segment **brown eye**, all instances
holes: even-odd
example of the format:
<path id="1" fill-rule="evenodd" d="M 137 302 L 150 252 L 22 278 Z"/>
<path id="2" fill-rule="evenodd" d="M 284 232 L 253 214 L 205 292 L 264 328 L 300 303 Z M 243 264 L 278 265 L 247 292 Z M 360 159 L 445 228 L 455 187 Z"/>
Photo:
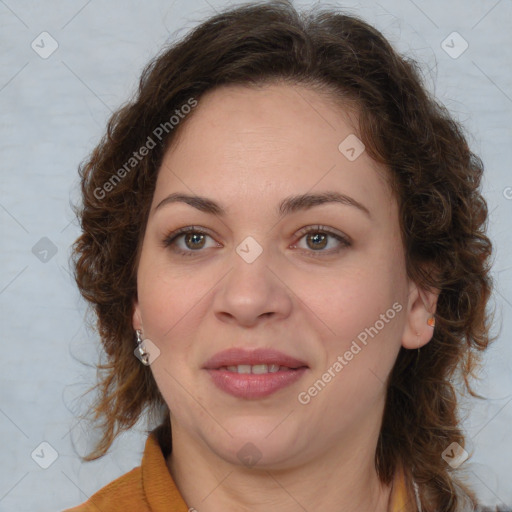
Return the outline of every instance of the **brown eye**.
<path id="1" fill-rule="evenodd" d="M 207 238 L 213 238 L 206 232 L 193 226 L 189 226 L 175 231 L 166 236 L 161 245 L 165 248 L 171 248 L 172 251 L 182 255 L 190 256 L 196 253 L 205 252 L 201 250 L 206 247 Z M 220 243 L 215 246 L 220 246 Z M 178 243 L 182 241 L 183 239 L 183 243 Z"/>
<path id="2" fill-rule="evenodd" d="M 307 234 L 306 239 L 309 247 L 315 250 L 325 248 L 328 242 L 328 235 L 324 233 L 315 233 L 313 234 Z"/>
<path id="3" fill-rule="evenodd" d="M 188 249 L 195 250 L 199 249 L 203 247 L 205 242 L 205 235 L 200 233 L 188 233 L 184 235 L 183 234 L 185 243 Z"/>
<path id="4" fill-rule="evenodd" d="M 300 233 L 301 236 L 299 240 L 305 239 L 307 252 L 311 255 L 316 256 L 331 255 L 339 252 L 344 248 L 351 246 L 351 242 L 345 237 L 322 226 L 313 226 L 303 229 Z M 330 245 L 333 245 L 329 250 L 323 250 Z M 334 243 L 330 244 L 330 239 L 334 239 Z M 299 247 L 298 243 L 293 246 L 294 248 Z"/>

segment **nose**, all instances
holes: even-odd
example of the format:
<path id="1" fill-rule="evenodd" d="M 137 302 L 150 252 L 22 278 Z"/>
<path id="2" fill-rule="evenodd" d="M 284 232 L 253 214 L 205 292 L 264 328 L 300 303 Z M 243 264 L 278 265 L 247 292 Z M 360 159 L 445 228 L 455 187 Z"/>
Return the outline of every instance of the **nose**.
<path id="1" fill-rule="evenodd" d="M 213 301 L 214 313 L 221 321 L 247 327 L 253 327 L 259 323 L 273 319 L 284 319 L 290 315 L 293 303 L 292 298 L 292 293 L 287 285 L 282 279 L 276 261 L 267 256 L 269 252 L 264 250 L 256 260 L 250 263 L 246 261 L 234 251 L 232 260 L 233 264 L 231 269 L 222 281 Z"/>

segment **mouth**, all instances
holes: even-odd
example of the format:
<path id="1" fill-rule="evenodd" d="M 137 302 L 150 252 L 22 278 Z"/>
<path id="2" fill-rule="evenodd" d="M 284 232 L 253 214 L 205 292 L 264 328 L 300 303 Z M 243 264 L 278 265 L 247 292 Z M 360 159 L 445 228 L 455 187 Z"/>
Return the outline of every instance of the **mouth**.
<path id="1" fill-rule="evenodd" d="M 203 369 L 226 369 L 229 371 L 240 373 L 274 373 L 282 369 L 296 369 L 308 366 L 306 362 L 281 352 L 274 349 L 262 349 L 248 350 L 240 348 L 232 348 L 216 354 L 205 363 Z"/>
<path id="2" fill-rule="evenodd" d="M 255 364 L 257 365 L 239 364 L 241 365 L 236 365 L 219 367 L 218 370 L 222 370 L 235 373 L 242 374 L 253 374 L 260 375 L 270 373 L 275 373 L 281 371 L 292 371 L 298 368 L 291 368 L 286 366 L 282 366 L 275 364 Z"/>
<path id="3" fill-rule="evenodd" d="M 309 367 L 305 362 L 273 349 L 258 349 L 251 351 L 243 349 L 230 349 L 217 354 L 207 361 L 203 368 L 210 376 L 213 383 L 222 391 L 238 398 L 249 399 L 264 398 L 294 383 L 303 376 Z"/>

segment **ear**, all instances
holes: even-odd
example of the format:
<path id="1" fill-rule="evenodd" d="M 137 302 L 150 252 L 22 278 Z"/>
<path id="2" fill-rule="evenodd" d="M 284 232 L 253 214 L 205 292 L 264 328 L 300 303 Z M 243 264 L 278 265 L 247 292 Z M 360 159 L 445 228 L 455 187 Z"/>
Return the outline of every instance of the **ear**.
<path id="1" fill-rule="evenodd" d="M 425 345 L 432 339 L 434 328 L 427 323 L 428 319 L 435 314 L 439 294 L 440 290 L 429 291 L 419 288 L 417 284 L 411 281 L 409 288 L 409 295 L 407 311 L 407 317 L 402 339 L 402 346 L 407 349 L 417 349 Z"/>
<path id="2" fill-rule="evenodd" d="M 134 330 L 139 330 L 137 329 L 143 330 L 142 323 L 141 315 L 140 311 L 140 307 L 137 299 L 134 299 L 133 303 L 132 325 Z"/>

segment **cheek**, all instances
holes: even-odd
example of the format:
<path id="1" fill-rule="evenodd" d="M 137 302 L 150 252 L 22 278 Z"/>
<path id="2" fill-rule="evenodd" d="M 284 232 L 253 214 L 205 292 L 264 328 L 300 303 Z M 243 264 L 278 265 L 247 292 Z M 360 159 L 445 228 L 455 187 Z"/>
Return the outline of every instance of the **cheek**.
<path id="1" fill-rule="evenodd" d="M 340 269 L 339 273 L 320 276 L 309 276 L 295 286 L 302 291 L 298 294 L 304 302 L 330 329 L 332 334 L 346 338 L 354 334 L 353 329 L 367 324 L 369 320 L 376 320 L 382 308 L 387 309 L 390 298 L 389 290 L 390 286 L 388 282 L 378 278 L 368 267 L 354 267 Z"/>
<path id="2" fill-rule="evenodd" d="M 138 299 L 142 315 L 143 324 L 148 327 L 154 337 L 164 342 L 176 331 L 194 323 L 191 319 L 197 309 L 201 307 L 201 301 L 205 299 L 204 295 L 207 288 L 200 285 L 200 281 L 189 275 L 185 276 L 173 275 L 169 270 L 168 264 L 155 262 L 151 264 L 145 264 L 141 262 L 138 275 Z"/>
<path id="3" fill-rule="evenodd" d="M 399 301 L 400 295 L 397 290 L 399 277 L 389 269 L 386 271 L 377 265 L 365 264 L 358 268 L 345 269 L 335 278 L 318 278 L 312 281 L 308 281 L 309 285 L 301 294 L 307 298 L 303 301 L 314 314 L 312 317 L 319 327 L 327 357 L 327 367 L 331 366 L 339 356 L 343 356 L 348 350 L 353 352 L 347 356 L 350 360 L 346 366 L 370 369 L 380 376 L 392 365 L 400 344 L 403 312 L 406 306 Z"/>

